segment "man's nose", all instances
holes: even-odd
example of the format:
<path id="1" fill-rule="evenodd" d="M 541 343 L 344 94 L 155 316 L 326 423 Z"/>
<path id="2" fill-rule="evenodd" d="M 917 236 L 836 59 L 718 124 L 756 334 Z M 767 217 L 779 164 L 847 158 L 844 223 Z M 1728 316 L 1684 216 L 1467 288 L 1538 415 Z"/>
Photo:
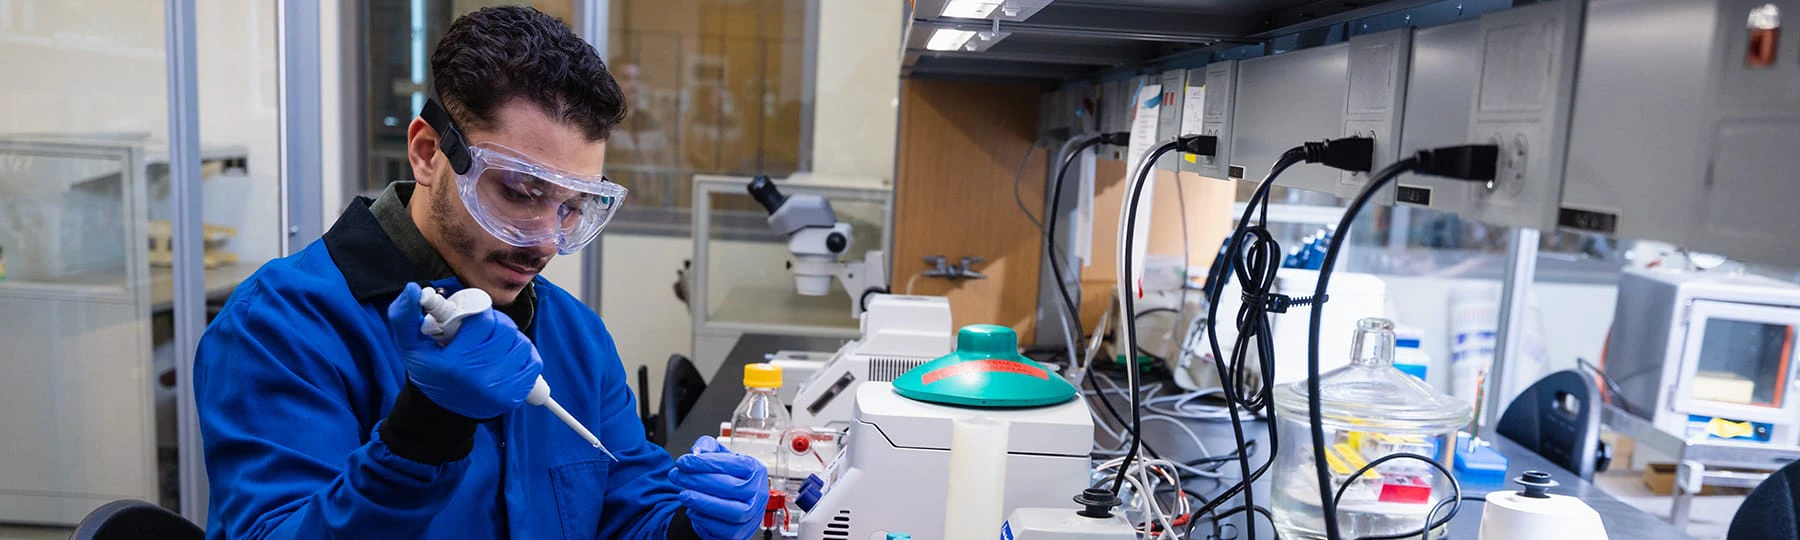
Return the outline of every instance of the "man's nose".
<path id="1" fill-rule="evenodd" d="M 551 238 L 525 249 L 534 256 L 541 259 L 551 257 L 558 254 L 558 250 L 555 239 Z"/>

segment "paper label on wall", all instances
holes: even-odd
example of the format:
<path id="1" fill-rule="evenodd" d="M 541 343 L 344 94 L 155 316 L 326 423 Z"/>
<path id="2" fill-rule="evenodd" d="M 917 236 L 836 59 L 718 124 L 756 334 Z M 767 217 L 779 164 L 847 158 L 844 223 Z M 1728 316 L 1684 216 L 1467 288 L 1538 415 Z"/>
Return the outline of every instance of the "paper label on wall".
<path id="1" fill-rule="evenodd" d="M 1205 98 L 1205 85 L 1188 86 L 1185 93 L 1180 130 L 1181 135 L 1193 135 L 1201 133 L 1204 116 Z"/>
<path id="2" fill-rule="evenodd" d="M 1146 151 L 1156 146 L 1161 90 L 1161 84 L 1147 84 L 1139 90 L 1134 101 L 1135 114 L 1131 128 L 1127 159 L 1126 191 L 1123 198 L 1121 217 L 1125 216 L 1131 199 L 1130 186 Z M 1138 212 L 1132 226 L 1134 230 L 1131 245 L 1132 264 L 1128 274 L 1134 289 L 1130 294 L 1139 294 L 1141 288 L 1136 285 L 1141 282 L 1144 270 L 1150 225 L 1150 217 L 1154 199 L 1155 175 L 1153 170 L 1147 177 L 1138 200 Z"/>
<path id="3" fill-rule="evenodd" d="M 1075 256 L 1079 259 L 1081 268 L 1085 268 L 1093 263 L 1092 244 L 1095 186 L 1095 177 L 1094 173 L 1097 160 L 1097 150 L 1091 147 L 1082 152 L 1076 164 L 1078 177 L 1078 194 L 1073 227 L 1075 238 Z"/>
<path id="4" fill-rule="evenodd" d="M 1186 87 L 1180 125 L 1179 134 L 1184 136 L 1202 134 L 1205 102 L 1205 88 L 1204 84 Z M 1198 163 L 1198 156 L 1191 154 L 1183 154 L 1183 158 L 1190 163 Z"/>
<path id="5" fill-rule="evenodd" d="M 1133 102 L 1134 114 L 1130 129 L 1130 140 L 1127 152 L 1127 168 L 1128 174 L 1134 173 L 1143 154 L 1156 144 L 1161 94 L 1161 84 L 1149 84 L 1140 88 Z M 1149 198 L 1147 192 L 1144 197 Z"/>

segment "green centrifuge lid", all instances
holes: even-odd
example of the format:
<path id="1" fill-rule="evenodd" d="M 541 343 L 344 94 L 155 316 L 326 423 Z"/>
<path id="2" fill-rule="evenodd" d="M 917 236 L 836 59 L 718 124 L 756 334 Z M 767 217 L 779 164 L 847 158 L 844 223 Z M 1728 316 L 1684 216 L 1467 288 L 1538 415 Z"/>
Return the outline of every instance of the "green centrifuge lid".
<path id="1" fill-rule="evenodd" d="M 893 382 L 894 390 L 902 396 L 919 401 L 979 408 L 1011 408 L 1047 406 L 1065 402 L 1076 397 L 1076 389 L 1062 377 L 1036 362 L 1018 354 L 1016 333 L 1011 328 L 995 325 L 970 325 L 958 330 L 956 351 L 906 372 Z"/>

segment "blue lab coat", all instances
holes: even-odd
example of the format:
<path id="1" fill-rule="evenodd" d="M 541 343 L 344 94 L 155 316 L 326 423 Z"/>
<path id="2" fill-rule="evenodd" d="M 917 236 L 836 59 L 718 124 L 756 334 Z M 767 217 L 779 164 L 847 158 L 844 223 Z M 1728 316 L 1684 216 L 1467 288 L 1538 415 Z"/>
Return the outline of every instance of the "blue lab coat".
<path id="1" fill-rule="evenodd" d="M 385 321 L 385 309 L 407 281 L 418 281 L 417 273 L 383 230 L 360 197 L 326 235 L 297 254 L 268 263 L 238 288 L 201 339 L 195 367 L 196 397 L 210 483 L 209 538 L 689 538 L 693 533 L 667 475 L 673 460 L 662 448 L 648 444 L 614 342 L 597 314 L 542 277 L 535 279 L 536 309 L 525 329 L 544 359 L 544 376 L 559 403 L 595 432 L 620 461 L 611 461 L 541 407 L 524 406 L 477 428 L 472 453 L 461 459 L 434 466 L 398 457 L 380 438 L 377 429 L 406 383 L 405 369 Z"/>

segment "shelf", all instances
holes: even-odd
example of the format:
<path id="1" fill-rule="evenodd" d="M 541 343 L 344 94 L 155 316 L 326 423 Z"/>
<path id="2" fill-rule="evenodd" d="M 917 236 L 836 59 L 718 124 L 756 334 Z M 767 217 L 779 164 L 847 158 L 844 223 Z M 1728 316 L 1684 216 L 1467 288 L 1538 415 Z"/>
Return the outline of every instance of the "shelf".
<path id="1" fill-rule="evenodd" d="M 111 303 L 132 303 L 131 291 L 125 279 L 116 272 L 96 272 L 71 276 L 61 281 L 0 280 L 0 296 L 8 296 L 64 298 Z M 261 266 L 249 264 L 229 264 L 206 270 L 204 274 L 205 297 L 210 301 L 220 301 L 229 296 L 236 287 L 251 276 Z M 151 313 L 162 313 L 172 310 L 174 297 L 173 268 L 153 267 L 149 269 Z"/>

